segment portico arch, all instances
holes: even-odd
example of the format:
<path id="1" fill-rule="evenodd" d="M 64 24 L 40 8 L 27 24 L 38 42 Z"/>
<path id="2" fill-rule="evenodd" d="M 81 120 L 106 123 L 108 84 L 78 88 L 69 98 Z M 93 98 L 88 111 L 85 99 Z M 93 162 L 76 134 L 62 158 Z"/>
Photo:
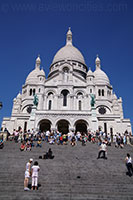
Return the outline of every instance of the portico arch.
<path id="1" fill-rule="evenodd" d="M 39 124 L 39 130 L 41 131 L 45 131 L 49 130 L 50 132 L 51 128 L 51 124 L 50 120 L 46 119 L 44 119 L 40 121 Z"/>
<path id="2" fill-rule="evenodd" d="M 64 134 L 68 133 L 69 131 L 69 125 L 70 125 L 68 121 L 63 119 L 64 120 L 59 120 L 57 123 L 57 127 L 58 131 Z"/>
<path id="3" fill-rule="evenodd" d="M 82 133 L 87 133 L 87 122 L 84 120 L 77 120 L 75 123 L 75 131 L 78 132 L 78 131 Z"/>

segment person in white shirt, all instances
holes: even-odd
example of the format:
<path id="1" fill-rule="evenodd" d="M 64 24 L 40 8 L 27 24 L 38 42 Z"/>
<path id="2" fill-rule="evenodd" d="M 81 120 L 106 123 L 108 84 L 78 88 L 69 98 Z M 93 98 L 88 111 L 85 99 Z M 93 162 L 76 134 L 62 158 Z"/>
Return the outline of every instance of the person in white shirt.
<path id="1" fill-rule="evenodd" d="M 30 158 L 29 162 L 26 163 L 25 175 L 24 184 L 24 189 L 25 191 L 30 190 L 28 187 L 29 179 L 31 175 L 31 163 L 34 161 L 32 160 L 34 159 Z"/>
<path id="2" fill-rule="evenodd" d="M 35 161 L 34 164 L 31 169 L 32 177 L 32 191 L 35 187 L 35 190 L 37 190 L 38 182 L 38 173 L 40 169 L 40 168 L 37 161 Z"/>
<path id="3" fill-rule="evenodd" d="M 103 141 L 101 145 L 100 144 L 100 148 L 97 159 L 101 158 L 107 159 L 106 154 L 107 156 L 107 147 L 104 141 Z M 103 154 L 103 156 L 101 157 L 100 158 L 101 154 Z"/>
<path id="4" fill-rule="evenodd" d="M 132 159 L 129 153 L 127 153 L 127 155 L 125 159 L 126 165 L 128 171 L 128 175 L 131 176 L 133 175 L 133 168 L 132 163 Z"/>

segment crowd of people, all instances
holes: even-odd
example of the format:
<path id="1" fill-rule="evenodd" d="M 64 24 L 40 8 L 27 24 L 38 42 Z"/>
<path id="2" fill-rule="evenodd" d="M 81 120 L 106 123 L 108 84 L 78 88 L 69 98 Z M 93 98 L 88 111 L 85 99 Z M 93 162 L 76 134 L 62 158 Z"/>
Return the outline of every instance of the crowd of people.
<path id="1" fill-rule="evenodd" d="M 101 145 L 103 141 L 104 141 L 106 145 L 111 146 L 111 144 L 114 144 L 116 148 L 122 148 L 127 144 L 129 143 L 129 135 L 126 133 L 121 133 L 123 134 L 118 133 L 114 134 L 115 135 L 108 133 L 108 134 L 101 131 L 98 131 L 94 132 L 88 131 L 87 133 L 81 132 L 76 132 L 72 131 L 66 134 L 67 133 L 62 134 L 61 132 L 57 131 L 51 131 L 47 130 L 46 132 L 36 131 L 35 132 L 33 128 L 31 131 L 29 129 L 27 132 L 23 132 L 20 128 L 20 130 L 15 130 L 14 128 L 14 131 L 8 136 L 8 140 L 13 140 L 17 143 L 21 143 L 20 148 L 21 151 L 28 150 L 30 150 L 31 152 L 32 147 L 42 147 L 42 143 L 45 142 L 46 142 L 52 145 L 54 144 L 61 145 L 65 145 L 70 144 L 73 148 L 73 146 L 77 145 L 78 141 L 81 142 L 81 145 L 84 146 L 88 143 L 86 142 L 96 143 L 99 145 Z"/>

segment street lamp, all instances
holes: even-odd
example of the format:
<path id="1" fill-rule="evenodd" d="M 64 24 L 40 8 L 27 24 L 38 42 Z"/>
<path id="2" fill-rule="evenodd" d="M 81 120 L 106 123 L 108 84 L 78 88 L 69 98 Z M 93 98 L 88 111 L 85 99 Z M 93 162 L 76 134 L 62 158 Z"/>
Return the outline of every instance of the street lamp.
<path id="1" fill-rule="evenodd" d="M 2 102 L 1 101 L 0 104 L 0 110 L 3 106 Z"/>

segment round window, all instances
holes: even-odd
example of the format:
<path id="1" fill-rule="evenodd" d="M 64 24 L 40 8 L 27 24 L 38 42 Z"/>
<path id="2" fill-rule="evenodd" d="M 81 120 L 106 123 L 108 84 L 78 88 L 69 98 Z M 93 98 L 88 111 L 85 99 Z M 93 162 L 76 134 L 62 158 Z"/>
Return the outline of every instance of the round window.
<path id="1" fill-rule="evenodd" d="M 99 110 L 100 115 L 101 114 L 105 114 L 106 112 L 106 108 L 104 107 L 100 107 Z"/>

